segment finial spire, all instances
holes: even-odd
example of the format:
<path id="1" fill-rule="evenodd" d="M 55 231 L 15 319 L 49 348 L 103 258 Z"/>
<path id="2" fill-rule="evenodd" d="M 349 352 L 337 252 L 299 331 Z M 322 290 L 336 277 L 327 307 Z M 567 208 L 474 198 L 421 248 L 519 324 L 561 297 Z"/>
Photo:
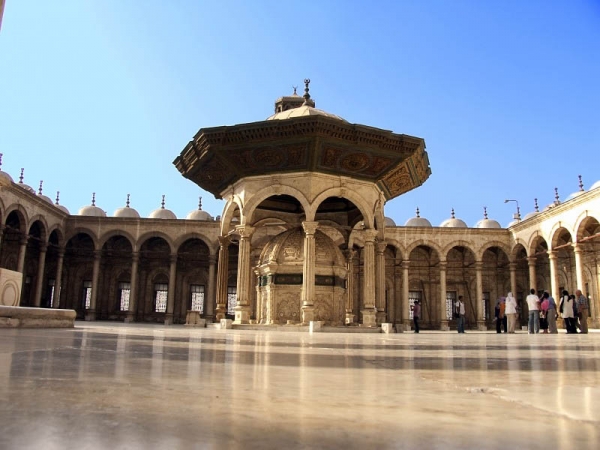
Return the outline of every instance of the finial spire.
<path id="1" fill-rule="evenodd" d="M 297 86 L 293 86 L 293 95 L 296 96 L 297 94 Z"/>
<path id="2" fill-rule="evenodd" d="M 582 193 L 584 191 L 584 187 L 581 175 L 578 175 L 579 183 L 579 189 Z M 1 164 L 1 153 L 0 155 L 0 166 Z"/>
<path id="3" fill-rule="evenodd" d="M 420 211 L 418 206 L 416 209 L 416 217 L 419 218 L 420 218 Z"/>
<path id="4" fill-rule="evenodd" d="M 307 78 L 304 80 L 305 86 L 303 98 L 305 99 L 303 106 L 306 106 L 315 107 L 315 103 L 311 98 L 309 91 L 309 85 L 311 81 L 311 80 Z"/>
<path id="5" fill-rule="evenodd" d="M 23 184 L 24 172 L 24 168 L 21 168 L 20 176 L 19 179 L 19 183 L 22 184 Z"/>
<path id="6" fill-rule="evenodd" d="M 130 195 L 128 192 L 126 202 L 126 207 L 129 208 L 130 206 Z"/>
<path id="7" fill-rule="evenodd" d="M 488 220 L 486 219 L 488 219 L 487 208 L 486 206 L 483 207 L 484 211 L 484 219 Z"/>
<path id="8" fill-rule="evenodd" d="M 202 210 L 202 198 L 200 195 L 199 197 L 198 210 Z"/>
<path id="9" fill-rule="evenodd" d="M 59 206 L 57 205 L 59 205 L 59 196 L 60 192 L 58 190 L 56 196 L 55 205 Z"/>
<path id="10" fill-rule="evenodd" d="M 3 153 L 0 153 L 0 170 L 1 172 L 2 161 Z"/>
<path id="11" fill-rule="evenodd" d="M 558 192 L 558 188 L 556 187 L 554 188 L 555 192 L 555 203 L 554 201 L 555 205 L 561 204 L 560 203 L 560 201 Z"/>
<path id="12" fill-rule="evenodd" d="M 165 195 L 163 194 L 162 196 L 161 209 L 165 209 Z"/>
<path id="13" fill-rule="evenodd" d="M 93 192 L 92 197 L 92 205 L 90 206 L 95 206 L 95 192 Z"/>
<path id="14" fill-rule="evenodd" d="M 539 212 L 538 198 L 534 198 L 534 202 L 535 212 Z"/>
<path id="15" fill-rule="evenodd" d="M 455 219 L 455 212 L 453 207 L 451 213 L 451 218 L 454 219 Z"/>
<path id="16" fill-rule="evenodd" d="M 40 180 L 39 188 L 38 191 L 38 195 L 42 195 L 43 191 L 42 188 L 43 190 L 43 180 Z"/>

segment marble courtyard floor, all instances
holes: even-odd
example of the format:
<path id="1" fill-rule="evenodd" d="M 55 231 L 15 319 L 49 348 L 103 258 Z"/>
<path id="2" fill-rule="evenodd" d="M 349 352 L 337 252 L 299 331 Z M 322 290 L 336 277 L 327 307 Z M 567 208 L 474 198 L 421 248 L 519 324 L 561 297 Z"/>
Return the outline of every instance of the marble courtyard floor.
<path id="1" fill-rule="evenodd" d="M 479 333 L 431 332 L 395 334 L 359 334 L 246 331 L 78 322 L 74 329 L 0 329 L 0 449 L 155 449 L 199 448 L 220 449 L 376 449 L 399 448 L 480 449 L 592 449 L 600 448 L 600 332 L 583 335 L 544 335 Z"/>

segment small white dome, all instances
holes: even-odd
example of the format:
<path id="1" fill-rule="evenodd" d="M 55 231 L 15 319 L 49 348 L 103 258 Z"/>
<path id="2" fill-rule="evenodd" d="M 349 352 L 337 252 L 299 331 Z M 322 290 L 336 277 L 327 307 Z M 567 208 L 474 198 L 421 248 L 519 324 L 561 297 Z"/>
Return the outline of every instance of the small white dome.
<path id="1" fill-rule="evenodd" d="M 160 219 L 177 219 L 176 215 L 171 211 L 165 208 L 165 195 L 162 196 L 161 208 L 155 210 L 150 213 L 149 218 Z"/>
<path id="2" fill-rule="evenodd" d="M 346 120 L 338 116 L 316 108 L 309 106 L 305 105 L 296 108 L 292 108 L 285 111 L 279 112 L 267 118 L 266 120 L 282 120 L 299 117 L 312 116 L 323 116 L 346 122 Z"/>
<path id="3" fill-rule="evenodd" d="M 600 180 L 599 180 L 593 184 L 589 189 L 590 190 L 591 190 L 595 189 L 600 188 Z"/>
<path id="4" fill-rule="evenodd" d="M 37 194 L 38 197 L 43 200 L 53 205 L 54 205 L 54 203 L 48 196 L 41 194 Z"/>
<path id="5" fill-rule="evenodd" d="M 189 213 L 186 217 L 187 220 L 206 221 L 213 221 L 212 216 L 210 216 L 210 214 L 205 211 L 201 210 L 194 210 Z"/>
<path id="6" fill-rule="evenodd" d="M 455 213 L 453 208 L 452 210 L 451 217 L 440 224 L 440 227 L 464 228 L 468 228 L 466 224 L 463 220 L 455 218 Z"/>
<path id="7" fill-rule="evenodd" d="M 55 207 L 62 211 L 68 215 L 70 215 L 70 212 L 65 206 L 61 205 L 56 205 L 55 203 Z"/>
<path id="8" fill-rule="evenodd" d="M 568 196 L 567 200 L 570 200 L 579 196 L 585 192 L 581 190 L 579 191 L 574 192 Z"/>
<path id="9" fill-rule="evenodd" d="M 420 215 L 420 211 L 418 207 L 416 209 L 416 216 L 412 218 L 408 219 L 404 226 L 411 227 L 432 227 L 431 223 L 425 218 L 421 218 Z"/>
<path id="10" fill-rule="evenodd" d="M 526 220 L 535 216 L 540 213 L 536 211 L 532 211 L 524 216 L 523 220 Z"/>
<path id="11" fill-rule="evenodd" d="M 115 210 L 113 214 L 114 217 L 125 218 L 140 218 L 139 214 L 135 209 L 128 206 L 124 207 L 122 207 Z"/>
<path id="12" fill-rule="evenodd" d="M 498 229 L 502 228 L 500 224 L 496 220 L 488 219 L 482 219 L 476 223 L 475 228 L 497 229 Z"/>
<path id="13" fill-rule="evenodd" d="M 82 207 L 78 212 L 78 215 L 82 216 L 105 217 L 106 217 L 106 215 L 105 211 L 100 208 L 95 206 L 95 193 L 93 193 L 92 198 L 92 203 L 91 205 Z"/>
<path id="14" fill-rule="evenodd" d="M 0 186 L 6 186 L 10 185 L 14 182 L 11 176 L 7 173 L 0 170 Z"/>
<path id="15" fill-rule="evenodd" d="M 16 184 L 16 185 L 29 192 L 33 194 L 35 194 L 36 193 L 34 189 L 30 186 L 24 183 L 20 182 Z"/>
<path id="16" fill-rule="evenodd" d="M 507 228 L 509 228 L 521 222 L 521 220 L 515 220 L 511 221 L 508 225 Z"/>
<path id="17" fill-rule="evenodd" d="M 384 220 L 385 226 L 388 227 L 395 227 L 396 225 L 396 224 L 393 219 L 389 218 L 390 217 L 385 217 Z"/>
<path id="18" fill-rule="evenodd" d="M 78 214 L 78 215 L 83 216 L 104 217 L 106 217 L 106 213 L 100 208 L 93 205 L 89 205 L 91 206 L 85 206 L 79 209 Z"/>

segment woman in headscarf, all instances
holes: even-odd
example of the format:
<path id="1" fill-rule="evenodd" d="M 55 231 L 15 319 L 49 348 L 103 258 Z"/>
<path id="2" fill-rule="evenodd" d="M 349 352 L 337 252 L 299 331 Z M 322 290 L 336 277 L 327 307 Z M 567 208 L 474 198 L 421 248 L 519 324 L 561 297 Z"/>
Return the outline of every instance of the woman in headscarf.
<path id="1" fill-rule="evenodd" d="M 562 316 L 564 320 L 564 324 L 568 334 L 577 333 L 575 322 L 574 301 L 569 295 L 567 290 L 563 290 L 561 299 L 560 304 L 560 311 Z"/>
<path id="2" fill-rule="evenodd" d="M 517 318 L 517 301 L 513 296 L 512 292 L 508 292 L 505 302 L 505 313 L 507 318 L 508 324 L 508 333 L 515 334 L 515 329 Z"/>

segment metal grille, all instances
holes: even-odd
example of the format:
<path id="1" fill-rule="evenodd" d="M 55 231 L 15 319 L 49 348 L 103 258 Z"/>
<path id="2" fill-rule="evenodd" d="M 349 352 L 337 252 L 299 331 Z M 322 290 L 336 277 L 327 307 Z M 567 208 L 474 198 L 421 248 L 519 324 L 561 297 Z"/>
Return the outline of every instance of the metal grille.
<path id="1" fill-rule="evenodd" d="M 155 284 L 155 312 L 164 313 L 166 312 L 168 293 L 168 284 Z"/>
<path id="2" fill-rule="evenodd" d="M 123 311 L 129 311 L 130 291 L 131 288 L 130 283 L 119 283 L 118 287 L 119 291 L 120 305 L 120 310 Z"/>
<path id="3" fill-rule="evenodd" d="M 453 318 L 453 313 L 455 308 L 455 304 L 457 300 L 457 295 L 456 291 L 447 291 L 446 294 L 446 316 L 447 320 L 452 320 Z"/>
<path id="4" fill-rule="evenodd" d="M 84 299 L 85 309 L 90 309 L 91 307 L 92 282 L 90 281 L 84 281 L 83 286 Z"/>
<path id="5" fill-rule="evenodd" d="M 190 285 L 191 295 L 191 310 L 200 312 L 200 314 L 203 314 L 204 300 L 204 285 Z"/>
<path id="6" fill-rule="evenodd" d="M 421 300 L 422 296 L 422 291 L 409 291 L 409 319 L 411 320 L 413 319 L 414 307 L 416 300 Z"/>
<path id="7" fill-rule="evenodd" d="M 227 298 L 228 302 L 227 307 L 227 314 L 230 315 L 235 315 L 235 308 L 237 304 L 237 288 L 235 287 L 230 286 L 229 288 L 228 286 L 228 293 Z"/>
<path id="8" fill-rule="evenodd" d="M 483 314 L 483 318 L 485 321 L 489 320 L 489 309 L 490 299 L 490 292 L 483 292 L 482 300 L 483 304 L 483 309 L 482 307 Z"/>

